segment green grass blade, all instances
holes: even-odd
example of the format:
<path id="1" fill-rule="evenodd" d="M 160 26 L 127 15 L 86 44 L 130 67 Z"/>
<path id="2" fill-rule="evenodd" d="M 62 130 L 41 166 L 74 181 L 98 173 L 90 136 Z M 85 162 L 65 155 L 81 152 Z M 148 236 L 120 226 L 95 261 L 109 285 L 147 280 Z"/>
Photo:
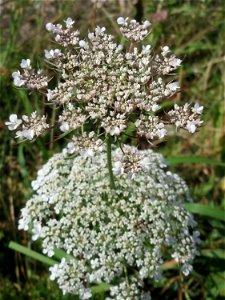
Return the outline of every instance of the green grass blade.
<path id="1" fill-rule="evenodd" d="M 165 159 L 170 163 L 168 164 L 174 165 L 182 163 L 200 164 L 214 165 L 218 165 L 225 166 L 225 163 L 223 163 L 219 161 L 216 160 L 203 157 L 193 156 L 180 156 L 176 157 L 169 157 Z"/>
<path id="2" fill-rule="evenodd" d="M 210 217 L 221 221 L 225 221 L 225 212 L 222 210 L 218 208 L 211 207 L 206 205 L 198 204 L 189 203 L 185 204 L 186 208 L 192 213 L 194 213 Z"/>
<path id="3" fill-rule="evenodd" d="M 58 262 L 41 254 L 37 252 L 19 244 L 15 242 L 11 241 L 10 242 L 8 248 L 9 246 L 9 248 L 27 256 L 43 263 L 51 266 L 57 263 Z M 93 294 L 96 294 L 108 291 L 110 287 L 110 285 L 105 283 L 101 283 L 101 284 L 95 286 L 91 288 Z M 55 252 L 55 256 L 58 258 L 66 257 L 67 255 L 63 250 L 59 249 L 55 249 L 54 252 Z"/>
<path id="4" fill-rule="evenodd" d="M 71 255 L 67 254 L 64 250 L 57 248 L 55 248 L 54 251 L 54 257 L 55 257 L 60 260 L 63 258 L 67 258 L 70 259 L 75 258 Z"/>
<path id="5" fill-rule="evenodd" d="M 206 257 L 210 257 L 224 259 L 225 261 L 225 253 L 224 249 L 218 249 L 214 250 L 208 249 L 204 249 L 201 251 L 201 255 Z"/>
<path id="6" fill-rule="evenodd" d="M 93 295 L 96 294 L 108 291 L 110 287 L 110 285 L 105 283 L 102 283 L 98 285 L 91 288 Z"/>
<path id="7" fill-rule="evenodd" d="M 14 250 L 27 256 L 43 263 L 51 266 L 57 263 L 58 262 L 41 254 L 26 247 L 19 244 L 15 242 L 11 241 L 8 246 L 9 248 Z"/>
<path id="8" fill-rule="evenodd" d="M 24 148 L 25 148 L 24 144 L 19 144 L 18 149 L 18 160 L 20 168 L 20 172 L 23 178 L 24 182 L 26 186 L 26 187 L 30 187 L 30 184 L 28 172 L 26 166 L 26 160 L 24 154 Z"/>

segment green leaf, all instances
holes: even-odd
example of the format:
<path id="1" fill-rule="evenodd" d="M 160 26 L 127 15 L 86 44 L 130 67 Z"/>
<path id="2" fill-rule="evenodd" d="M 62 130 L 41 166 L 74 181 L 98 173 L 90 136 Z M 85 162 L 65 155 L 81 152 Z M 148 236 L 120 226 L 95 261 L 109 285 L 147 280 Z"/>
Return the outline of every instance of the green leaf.
<path id="1" fill-rule="evenodd" d="M 222 273 L 211 273 L 210 276 L 211 277 L 213 282 L 214 282 L 214 287 L 211 288 L 211 293 L 218 297 L 215 299 L 219 299 L 218 296 L 219 295 L 224 297 L 225 295 L 225 286 L 224 282 L 225 276 L 225 272 L 220 272 Z"/>
<path id="2" fill-rule="evenodd" d="M 192 213 L 194 213 L 210 217 L 221 221 L 225 221 L 225 212 L 222 210 L 218 208 L 216 208 L 209 206 L 200 204 L 186 203 L 185 205 L 188 210 Z"/>
<path id="3" fill-rule="evenodd" d="M 128 140 L 127 139 L 131 137 L 131 139 L 136 128 L 135 124 L 134 123 L 130 123 L 126 130 L 125 130 L 123 135 L 122 133 L 122 140 L 124 143 Z"/>
<path id="4" fill-rule="evenodd" d="M 41 254 L 37 252 L 19 244 L 13 241 L 10 241 L 8 248 L 9 246 L 9 248 L 27 256 L 43 263 L 51 266 L 57 263 L 58 262 Z M 101 283 L 101 284 L 94 286 L 91 289 L 93 294 L 95 294 L 105 292 L 109 290 L 110 286 L 110 285 L 105 283 Z M 60 249 L 55 249 L 54 251 L 57 258 L 67 257 L 68 255 L 67 253 Z"/>
<path id="5" fill-rule="evenodd" d="M 164 101 L 166 102 L 162 102 L 160 105 L 161 109 L 168 108 L 172 107 L 173 105 L 174 107 L 175 101 Z"/>
<path id="6" fill-rule="evenodd" d="M 57 263 L 58 262 L 41 254 L 28 248 L 28 247 L 23 246 L 15 242 L 11 241 L 10 242 L 8 247 L 14 250 L 27 256 L 43 263 L 51 266 Z"/>
<path id="7" fill-rule="evenodd" d="M 225 166 L 225 163 L 223 163 L 219 161 L 212 159 L 203 157 L 193 156 L 182 156 L 178 157 L 169 157 L 165 159 L 170 163 L 168 164 L 174 165 L 182 163 L 201 164 L 214 165 L 218 165 Z"/>

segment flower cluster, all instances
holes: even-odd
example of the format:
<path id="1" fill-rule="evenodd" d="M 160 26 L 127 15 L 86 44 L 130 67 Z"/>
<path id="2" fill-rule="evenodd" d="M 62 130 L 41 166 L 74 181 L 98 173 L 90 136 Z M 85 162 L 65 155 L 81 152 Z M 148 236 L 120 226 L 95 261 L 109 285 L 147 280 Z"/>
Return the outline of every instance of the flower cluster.
<path id="1" fill-rule="evenodd" d="M 204 122 L 200 120 L 199 115 L 201 115 L 203 110 L 203 106 L 199 106 L 198 102 L 191 108 L 190 109 L 188 104 L 185 104 L 183 107 L 179 107 L 176 103 L 174 106 L 174 110 L 170 111 L 169 114 L 171 118 L 171 122 L 175 124 L 177 128 L 178 127 L 182 127 L 188 130 L 189 132 L 194 133 L 199 126 Z"/>
<path id="2" fill-rule="evenodd" d="M 182 61 L 180 59 L 176 58 L 176 56 L 172 54 L 171 56 L 170 52 L 171 52 L 168 46 L 163 46 L 165 47 L 161 47 L 161 57 L 160 55 L 156 55 L 155 58 L 155 60 L 153 64 L 153 69 L 157 74 L 157 72 L 161 72 L 164 76 L 165 75 L 172 71 L 176 69 L 180 66 Z"/>
<path id="3" fill-rule="evenodd" d="M 45 57 L 51 68 L 55 70 L 58 84 L 53 88 L 48 88 L 49 79 L 45 76 L 41 70 L 33 70 L 29 59 L 23 59 L 21 63 L 22 71 L 13 72 L 14 84 L 19 87 L 38 90 L 46 94 L 47 101 L 57 107 L 59 111 L 55 126 L 63 132 L 80 131 L 88 131 L 92 127 L 96 133 L 100 132 L 117 138 L 133 123 L 136 127 L 135 134 L 148 140 L 165 138 L 168 125 L 175 124 L 176 128 L 181 127 L 193 133 L 203 124 L 199 117 L 203 108 L 197 104 L 193 107 L 186 105 L 178 107 L 176 104 L 174 110 L 163 112 L 160 106 L 165 99 L 173 96 L 179 89 L 178 82 L 169 80 L 167 75 L 181 65 L 181 60 L 172 55 L 168 46 L 162 47 L 160 53 L 154 54 L 150 45 L 141 46 L 140 42 L 148 35 L 151 25 L 150 21 L 145 21 L 140 24 L 135 20 L 119 17 L 117 21 L 122 34 L 126 39 L 125 47 L 115 42 L 113 36 L 107 33 L 104 27 L 96 27 L 95 32 L 89 32 L 87 38 L 81 39 L 78 30 L 74 28 L 76 22 L 70 18 L 65 20 L 65 25 L 48 23 L 45 28 L 53 35 L 55 41 L 59 46 L 55 49 L 45 49 Z M 40 133 L 40 129 L 35 129 L 32 123 L 33 134 L 28 137 L 36 138 Z M 10 131 L 21 125 L 15 120 L 15 127 L 12 123 L 13 114 L 9 123 Z M 26 126 L 20 130 L 19 137 L 26 137 Z"/>
<path id="4" fill-rule="evenodd" d="M 22 119 L 18 119 L 17 115 L 15 114 L 10 115 L 9 122 L 6 122 L 7 127 L 8 125 L 9 130 L 13 130 L 17 129 L 18 126 L 22 126 L 22 129 L 16 132 L 16 137 L 24 139 L 31 140 L 36 136 L 38 137 L 39 136 L 45 132 L 49 127 L 49 126 L 46 122 L 46 116 L 42 116 L 42 117 L 38 116 L 36 111 L 29 116 L 29 117 L 25 115 L 22 116 Z"/>
<path id="5" fill-rule="evenodd" d="M 142 151 L 137 151 L 137 149 L 136 148 L 125 145 L 121 150 L 113 152 L 115 157 L 114 156 L 115 163 L 114 161 L 113 171 L 115 175 L 126 174 L 131 178 L 132 178 L 140 171 L 147 171 L 148 173 L 150 166 L 151 168 L 151 163 L 148 157 L 146 157 Z M 163 164 L 161 164 L 162 168 Z"/>
<path id="6" fill-rule="evenodd" d="M 95 134 L 93 131 L 88 134 L 85 131 L 82 135 L 78 136 L 73 136 L 71 140 L 72 141 L 68 143 L 67 147 L 63 149 L 63 153 L 65 154 L 69 154 L 78 153 L 82 156 L 85 157 L 90 157 L 94 156 L 94 153 L 98 151 L 102 152 L 104 148 L 103 143 L 101 139 L 96 139 Z"/>
<path id="7" fill-rule="evenodd" d="M 20 87 L 25 87 L 32 90 L 32 89 L 37 90 L 45 89 L 48 85 L 48 79 L 46 76 L 42 75 L 42 70 L 38 70 L 37 72 L 31 68 L 30 60 L 28 59 L 23 59 L 20 65 L 22 69 L 22 75 L 20 71 L 13 72 L 12 77 L 13 77 L 15 86 Z"/>
<path id="8" fill-rule="evenodd" d="M 129 280 L 129 282 L 125 280 L 121 282 L 121 283 L 115 286 L 111 287 L 111 291 L 110 292 L 111 296 L 116 296 L 114 297 L 107 297 L 106 300 L 115 299 L 119 299 L 123 300 L 128 299 L 137 300 L 135 299 L 146 300 L 151 300 L 151 297 L 150 292 L 144 292 L 140 293 L 137 288 L 137 286 L 142 287 L 143 285 L 143 283 L 137 282 L 137 278 L 135 277 L 130 277 Z"/>
<path id="9" fill-rule="evenodd" d="M 26 230 L 32 228 L 33 239 L 42 238 L 43 253 L 53 257 L 55 248 L 60 248 L 66 252 L 65 257 L 57 264 L 50 268 L 52 280 L 56 280 L 64 293 L 79 294 L 81 299 L 91 299 L 91 286 L 102 282 L 110 284 L 108 299 L 125 300 L 150 299 L 150 294 L 142 291 L 146 290 L 145 284 L 150 280 L 157 280 L 161 278 L 161 264 L 170 256 L 180 263 L 182 272 L 187 275 L 192 268 L 191 263 L 196 253 L 196 245 L 199 241 L 198 232 L 192 230 L 196 223 L 184 207 L 183 202 L 189 199 L 187 186 L 179 176 L 166 170 L 165 162 L 160 154 L 156 154 L 151 150 L 138 150 L 127 145 L 125 150 L 127 158 L 134 154 L 140 158 L 138 176 L 129 176 L 129 172 L 121 172 L 116 178 L 116 190 L 110 189 L 108 182 L 108 173 L 105 150 L 89 155 L 80 155 L 79 149 L 73 149 L 72 154 L 67 151 L 74 147 L 68 146 L 66 150 L 53 156 L 42 169 L 38 170 L 38 177 L 32 184 L 35 194 L 26 204 L 19 222 L 19 228 Z M 112 150 L 114 172 L 117 166 L 118 159 L 124 156 L 121 149 Z"/>
<path id="10" fill-rule="evenodd" d="M 120 30 L 123 36 L 128 39 L 136 42 L 145 39 L 145 38 L 149 32 L 148 28 L 152 25 L 151 24 L 148 20 L 145 21 L 141 24 L 135 20 L 129 20 L 129 18 L 118 17 L 117 22 L 120 26 Z"/>

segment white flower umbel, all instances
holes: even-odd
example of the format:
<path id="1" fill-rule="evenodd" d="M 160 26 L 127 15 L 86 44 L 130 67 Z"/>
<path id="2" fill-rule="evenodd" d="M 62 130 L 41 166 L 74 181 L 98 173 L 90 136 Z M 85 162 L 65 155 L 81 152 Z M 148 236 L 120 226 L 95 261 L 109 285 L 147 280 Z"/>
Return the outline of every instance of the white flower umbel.
<path id="1" fill-rule="evenodd" d="M 111 189 L 109 183 L 105 149 L 97 150 L 100 141 L 94 139 L 94 133 L 75 138 L 62 153 L 54 155 L 38 173 L 38 178 L 31 183 L 35 193 L 23 209 L 18 228 L 26 230 L 31 227 L 34 240 L 40 237 L 42 240 L 43 252 L 50 256 L 54 255 L 54 248 L 59 248 L 65 251 L 68 255 L 57 264 L 50 268 L 52 280 L 56 280 L 64 293 L 78 294 L 81 299 L 91 299 L 91 286 L 97 283 L 105 282 L 111 285 L 107 299 L 122 299 L 131 300 L 150 299 L 149 293 L 144 293 L 146 284 L 161 277 L 160 267 L 166 258 L 173 257 L 181 266 L 181 270 L 186 276 L 192 269 L 191 263 L 196 253 L 196 245 L 199 241 L 199 232 L 193 232 L 192 228 L 195 224 L 192 216 L 185 208 L 184 204 L 189 198 L 187 186 L 183 180 L 177 175 L 167 171 L 163 157 L 150 150 L 138 150 L 134 147 L 126 146 L 123 150 L 125 157 L 120 148 L 112 151 L 113 169 L 118 175 L 115 179 L 117 189 Z M 92 149 L 92 155 L 81 155 L 82 143 L 87 149 Z M 131 161 L 135 162 L 129 165 Z"/>
<path id="2" fill-rule="evenodd" d="M 150 34 L 151 23 L 147 20 L 140 23 L 132 19 L 120 17 L 116 20 L 121 32 L 126 40 L 123 46 L 115 42 L 115 37 L 107 33 L 106 28 L 97 26 L 93 32 L 89 32 L 86 37 L 80 38 L 80 33 L 75 27 L 75 23 L 71 18 L 67 18 L 63 25 L 47 23 L 46 28 L 52 35 L 58 48 L 45 50 L 45 56 L 51 70 L 55 69 L 55 85 L 51 82 L 51 90 L 48 86 L 49 80 L 41 70 L 33 70 L 29 59 L 23 59 L 21 63 L 21 70 L 13 73 L 14 84 L 18 87 L 23 87 L 33 90 L 38 90 L 45 94 L 48 104 L 59 107 L 55 122 L 51 127 L 58 128 L 65 133 L 82 130 L 87 132 L 94 124 L 96 136 L 100 131 L 104 136 L 109 135 L 114 137 L 118 141 L 126 129 L 132 124 L 136 125 L 134 134 L 148 140 L 163 139 L 166 135 L 168 125 L 174 124 L 176 128 L 181 127 L 193 134 L 202 124 L 200 118 L 203 108 L 197 104 L 193 107 L 185 106 L 175 106 L 174 110 L 166 111 L 161 109 L 164 101 L 174 95 L 179 89 L 178 83 L 167 76 L 181 65 L 181 60 L 172 54 L 168 46 L 163 46 L 158 54 L 153 51 L 151 45 L 141 45 L 142 41 Z M 22 134 L 23 130 L 18 130 L 17 137 L 35 138 L 39 135 L 29 131 Z"/>

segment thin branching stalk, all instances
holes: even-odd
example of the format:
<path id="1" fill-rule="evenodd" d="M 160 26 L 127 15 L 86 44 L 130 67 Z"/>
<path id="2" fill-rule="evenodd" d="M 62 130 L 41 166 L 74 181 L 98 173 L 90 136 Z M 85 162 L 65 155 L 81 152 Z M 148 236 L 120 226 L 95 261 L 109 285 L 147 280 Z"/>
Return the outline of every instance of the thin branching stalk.
<path id="1" fill-rule="evenodd" d="M 107 165 L 109 173 L 110 183 L 110 187 L 111 189 L 115 189 L 115 184 L 114 177 L 112 169 L 112 155 L 111 150 L 112 152 L 111 146 L 112 142 L 111 139 L 112 139 L 110 135 L 107 135 L 106 139 L 107 149 Z"/>
<path id="2" fill-rule="evenodd" d="M 56 107 L 54 106 L 53 108 L 51 120 L 51 126 L 50 139 L 49 150 L 51 151 L 53 150 L 54 142 L 54 127 L 56 116 Z"/>

